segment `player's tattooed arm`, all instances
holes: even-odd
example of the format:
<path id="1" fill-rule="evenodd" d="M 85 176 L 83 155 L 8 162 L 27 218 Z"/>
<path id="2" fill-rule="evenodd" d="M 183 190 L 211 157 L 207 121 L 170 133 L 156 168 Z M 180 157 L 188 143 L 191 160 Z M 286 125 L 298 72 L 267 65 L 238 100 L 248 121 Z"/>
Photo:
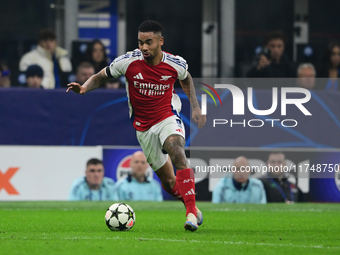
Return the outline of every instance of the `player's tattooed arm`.
<path id="1" fill-rule="evenodd" d="M 101 71 L 96 74 L 91 76 L 82 86 L 82 87 L 86 88 L 86 92 L 91 91 L 98 88 L 101 85 L 105 82 L 108 78 L 105 73 L 105 69 L 102 69 Z"/>
<path id="2" fill-rule="evenodd" d="M 206 120 L 206 116 L 202 114 L 201 109 L 200 109 L 196 95 L 195 89 L 194 85 L 193 80 L 189 72 L 188 72 L 187 76 L 184 80 L 180 80 L 180 83 L 183 89 L 183 90 L 188 97 L 189 98 L 192 109 L 192 118 L 194 122 L 198 123 L 198 127 L 201 128 L 205 125 Z"/>
<path id="3" fill-rule="evenodd" d="M 190 103 L 193 109 L 200 106 L 199 105 L 197 99 L 194 85 L 193 80 L 189 72 L 188 71 L 187 76 L 184 80 L 179 80 L 180 84 L 181 85 L 184 92 L 188 97 L 190 101 Z"/>
<path id="4" fill-rule="evenodd" d="M 179 135 L 175 134 L 173 134 L 168 137 L 164 143 L 163 148 L 169 155 L 173 164 L 177 170 L 180 170 L 185 169 L 190 167 L 186 157 L 185 154 L 185 141 L 183 137 Z"/>
<path id="5" fill-rule="evenodd" d="M 96 74 L 91 76 L 83 85 L 78 84 L 80 83 L 72 82 L 68 84 L 67 83 L 68 88 L 66 92 L 68 92 L 71 90 L 72 90 L 76 93 L 82 94 L 82 95 L 89 91 L 91 91 L 97 88 L 105 82 L 108 78 L 105 73 L 105 69 L 102 69 L 101 71 Z"/>

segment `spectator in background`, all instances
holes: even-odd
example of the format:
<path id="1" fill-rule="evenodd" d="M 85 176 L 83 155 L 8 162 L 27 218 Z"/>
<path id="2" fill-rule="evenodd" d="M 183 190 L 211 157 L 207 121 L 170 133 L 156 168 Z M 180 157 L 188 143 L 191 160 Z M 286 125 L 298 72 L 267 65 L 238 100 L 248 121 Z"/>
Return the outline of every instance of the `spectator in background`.
<path id="1" fill-rule="evenodd" d="M 103 43 L 99 40 L 94 40 L 89 46 L 86 51 L 86 60 L 92 63 L 95 69 L 95 73 L 97 73 L 108 65 L 108 60 L 105 47 Z"/>
<path id="2" fill-rule="evenodd" d="M 85 177 L 81 177 L 73 182 L 71 190 L 69 196 L 69 200 L 88 200 L 92 201 L 113 200 L 114 194 L 114 181 L 110 178 L 104 176 L 104 168 L 103 163 L 100 159 L 93 158 L 88 160 L 86 166 Z"/>
<path id="3" fill-rule="evenodd" d="M 26 78 L 26 82 L 25 87 L 30 88 L 39 89 L 43 89 L 43 86 L 41 85 L 44 74 L 43 73 L 43 69 L 38 65 L 30 65 L 27 69 L 25 73 Z"/>
<path id="4" fill-rule="evenodd" d="M 95 74 L 95 70 L 93 65 L 89 62 L 83 62 L 78 65 L 76 73 L 76 82 L 82 84 L 84 84 L 87 79 L 91 77 L 91 76 Z"/>
<path id="5" fill-rule="evenodd" d="M 280 31 L 274 31 L 267 36 L 265 40 L 264 48 L 257 57 L 255 63 L 251 69 L 247 72 L 247 77 L 261 78 L 272 78 L 295 77 L 295 68 L 293 64 L 284 53 L 285 47 L 285 39 L 284 34 Z"/>
<path id="6" fill-rule="evenodd" d="M 109 79 L 105 84 L 105 88 L 108 89 L 116 89 L 123 88 L 123 87 L 119 78 L 111 78 L 113 79 Z"/>
<path id="7" fill-rule="evenodd" d="M 147 178 L 145 174 L 149 166 L 147 162 L 146 158 L 142 151 L 137 151 L 132 155 L 131 159 L 130 164 L 132 171 L 128 176 L 129 177 L 119 180 L 115 185 L 115 200 L 120 200 L 143 201 L 162 201 L 163 199 L 160 185 L 156 180 Z"/>
<path id="8" fill-rule="evenodd" d="M 225 178 L 221 179 L 213 191 L 213 195 L 212 200 L 213 203 L 262 203 L 262 204 L 266 203 L 266 196 L 264 188 L 262 183 L 260 180 L 253 178 L 248 178 L 251 173 L 248 161 L 244 156 L 240 156 L 235 159 L 234 165 L 236 172 L 233 172 L 232 178 Z"/>
<path id="9" fill-rule="evenodd" d="M 313 90 L 315 86 L 315 80 L 316 74 L 315 67 L 310 63 L 303 63 L 298 66 L 297 73 L 298 78 L 297 79 L 297 86 L 308 89 L 309 90 Z"/>
<path id="10" fill-rule="evenodd" d="M 68 72 L 72 71 L 72 66 L 70 60 L 67 55 L 69 53 L 64 49 L 57 45 L 56 36 L 55 32 L 50 29 L 43 29 L 39 31 L 38 46 L 33 50 L 23 55 L 20 61 L 19 66 L 20 71 L 25 72 L 30 65 L 35 64 L 40 65 L 44 71 L 44 75 L 42 83 L 43 87 L 47 89 L 51 89 L 60 87 L 65 84 L 61 84 L 62 75 L 64 72 Z"/>
<path id="11" fill-rule="evenodd" d="M 304 202 L 304 196 L 300 189 L 294 184 L 288 181 L 288 177 L 285 175 L 285 171 L 284 167 L 286 166 L 285 155 L 281 152 L 271 152 L 268 157 L 267 163 L 268 171 L 268 175 L 260 180 L 264 183 L 263 184 L 266 192 L 267 202 L 284 202 L 288 204 L 295 202 Z"/>
<path id="12" fill-rule="evenodd" d="M 7 65 L 3 63 L 0 63 L 1 67 L 1 83 L 0 87 L 11 87 L 10 72 L 10 71 Z"/>
<path id="13" fill-rule="evenodd" d="M 0 87 L 4 87 L 3 84 L 2 73 L 3 71 L 1 63 L 0 66 Z"/>
<path id="14" fill-rule="evenodd" d="M 332 91 L 340 90 L 339 82 L 338 79 L 340 75 L 340 44 L 337 42 L 331 42 L 328 46 L 324 59 L 324 63 L 322 65 L 319 69 L 318 73 L 318 77 L 323 78 L 330 78 L 327 80 L 323 81 L 324 83 L 320 85 L 320 89 L 322 89 Z"/>

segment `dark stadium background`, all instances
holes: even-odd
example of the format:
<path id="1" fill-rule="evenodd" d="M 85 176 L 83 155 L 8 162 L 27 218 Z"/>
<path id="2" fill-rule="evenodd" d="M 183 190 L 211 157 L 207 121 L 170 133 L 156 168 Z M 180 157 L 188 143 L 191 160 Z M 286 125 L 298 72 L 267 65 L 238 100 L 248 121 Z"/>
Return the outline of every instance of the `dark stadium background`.
<path id="1" fill-rule="evenodd" d="M 252 62 L 255 48 L 263 44 L 263 38 L 270 30 L 283 30 L 288 40 L 286 50 L 291 60 L 293 54 L 291 45 L 293 38 L 293 33 L 298 33 L 293 24 L 295 19 L 308 19 L 309 25 L 309 44 L 315 47 L 317 52 L 311 61 L 319 61 L 322 56 L 322 52 L 330 39 L 340 39 L 339 27 L 340 19 L 338 12 L 340 5 L 340 1 L 326 0 L 322 1 L 314 0 L 308 0 L 309 15 L 305 17 L 294 17 L 294 0 L 278 0 L 274 1 L 264 0 L 236 0 L 235 5 L 235 55 L 234 76 L 242 76 L 244 68 Z M 188 0 L 184 1 L 178 0 L 168 1 L 164 0 L 154 1 L 150 0 L 140 1 L 126 0 L 126 33 L 126 49 L 133 49 L 137 47 L 136 35 L 138 26 L 144 19 L 154 19 L 163 24 L 165 31 L 165 42 L 164 50 L 185 57 L 190 66 L 190 71 L 193 77 L 201 77 L 201 54 L 202 0 Z M 37 32 L 44 27 L 50 27 L 55 28 L 62 25 L 64 0 L 33 0 L 27 1 L 13 0 L 11 1 L 1 1 L 0 16 L 0 58 L 7 61 L 10 69 L 15 73 L 21 55 L 28 51 L 31 45 L 36 42 Z M 298 53 L 298 62 L 305 61 L 306 56 Z M 14 75 L 12 84 L 16 82 Z M 219 47 L 223 42 L 219 40 Z M 51 9 L 51 4 L 56 6 Z M 63 38 L 58 38 L 61 43 Z M 111 59 L 117 56 L 111 55 Z"/>

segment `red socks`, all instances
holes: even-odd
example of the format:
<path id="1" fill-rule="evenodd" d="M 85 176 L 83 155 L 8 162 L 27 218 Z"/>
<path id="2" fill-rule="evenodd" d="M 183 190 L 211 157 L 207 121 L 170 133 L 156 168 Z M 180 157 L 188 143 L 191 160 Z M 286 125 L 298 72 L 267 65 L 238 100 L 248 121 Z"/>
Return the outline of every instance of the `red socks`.
<path id="1" fill-rule="evenodd" d="M 189 168 L 182 170 L 177 170 L 176 175 L 176 183 L 173 189 L 179 190 L 183 200 L 186 207 L 186 216 L 190 213 L 192 213 L 196 216 L 195 185 L 194 173 L 193 169 Z"/>
<path id="2" fill-rule="evenodd" d="M 171 190 L 166 189 L 162 186 L 164 190 L 165 190 L 172 196 L 183 202 L 185 204 L 183 199 L 181 189 L 180 191 L 179 185 L 177 181 L 177 178 L 174 186 Z"/>
<path id="3" fill-rule="evenodd" d="M 184 203 L 186 207 L 186 215 L 188 215 L 188 213 L 192 213 L 196 216 L 195 192 L 195 188 L 194 171 L 190 168 L 182 170 L 177 170 L 176 182 L 175 183 L 174 187 L 170 190 L 166 189 L 163 187 L 170 195 L 176 198 Z"/>

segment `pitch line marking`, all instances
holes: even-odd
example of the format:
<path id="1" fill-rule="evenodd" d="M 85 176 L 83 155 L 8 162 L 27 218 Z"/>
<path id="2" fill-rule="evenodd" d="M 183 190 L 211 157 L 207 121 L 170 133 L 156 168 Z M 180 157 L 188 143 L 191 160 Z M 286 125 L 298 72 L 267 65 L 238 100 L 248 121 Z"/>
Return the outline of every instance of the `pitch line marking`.
<path id="1" fill-rule="evenodd" d="M 242 245 L 265 246 L 271 246 L 276 247 L 274 246 L 283 247 L 308 248 L 323 249 L 336 249 L 336 250 L 340 249 L 340 247 L 332 247 L 320 245 L 310 245 L 312 246 L 304 245 L 286 244 L 263 243 L 255 243 L 245 242 L 237 241 L 239 242 L 223 241 L 211 241 L 193 240 L 195 239 L 188 240 L 172 239 L 154 238 L 134 237 L 135 240 L 144 241 L 156 241 L 175 242 L 179 242 L 202 243 L 224 244 L 229 245 Z M 131 238 L 124 238 L 116 236 L 116 237 L 99 238 L 93 237 L 68 237 L 52 238 L 46 237 L 36 238 L 20 237 L 18 238 L 14 237 L 0 238 L 0 240 L 3 239 L 25 239 L 27 240 L 32 239 L 37 240 L 41 239 L 42 240 L 58 240 L 56 239 L 75 240 L 79 239 L 82 240 L 98 240 L 102 239 L 113 240 L 131 240 Z"/>

